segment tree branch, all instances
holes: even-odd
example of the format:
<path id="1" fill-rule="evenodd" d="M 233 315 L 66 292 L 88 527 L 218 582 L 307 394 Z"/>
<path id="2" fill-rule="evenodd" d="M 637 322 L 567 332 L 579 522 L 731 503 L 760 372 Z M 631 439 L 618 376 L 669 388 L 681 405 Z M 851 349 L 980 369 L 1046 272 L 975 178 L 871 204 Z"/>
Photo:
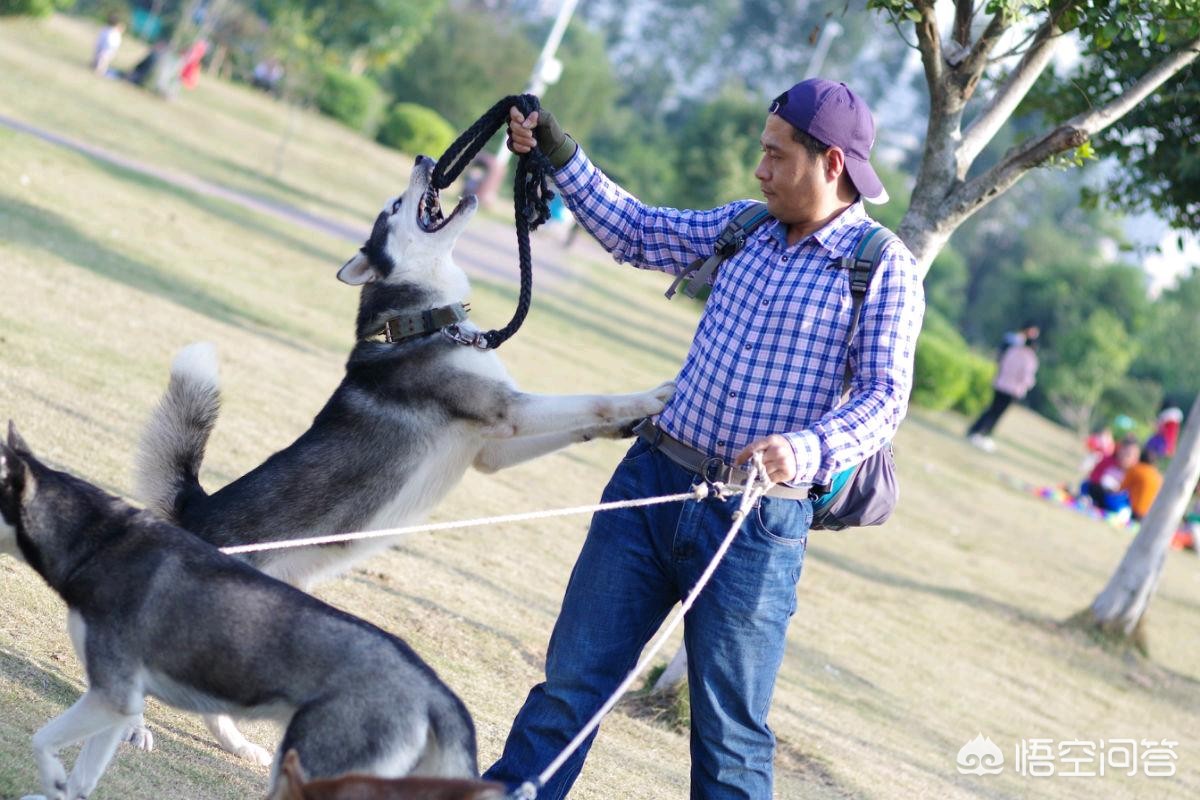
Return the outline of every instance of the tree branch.
<path id="1" fill-rule="evenodd" d="M 942 219 L 962 221 L 1011 186 L 1028 171 L 1056 155 L 1079 146 L 1129 112 L 1164 83 L 1200 56 L 1200 36 L 1169 54 L 1120 95 L 1103 105 L 1080 113 L 1043 135 L 1031 138 L 1009 151 L 1002 160 L 982 175 L 960 185 L 948 195 L 942 209 Z"/>
<path id="2" fill-rule="evenodd" d="M 974 0 L 955 0 L 955 18 L 953 26 L 953 38 L 956 43 L 965 48 L 970 42 L 970 33 L 971 25 L 975 12 Z"/>
<path id="3" fill-rule="evenodd" d="M 1002 36 L 1011 26 L 1011 21 L 1006 19 L 1003 12 L 997 12 L 991 19 L 983 32 L 971 47 L 970 51 L 960 64 L 959 69 L 969 77 L 972 88 L 978 80 L 987 64 L 988 58 Z"/>
<path id="4" fill-rule="evenodd" d="M 969 124 L 964 132 L 958 151 L 959 177 L 964 177 L 979 154 L 1011 116 L 1017 106 L 1036 82 L 1050 62 L 1056 48 L 1062 40 L 1055 18 L 1049 18 L 1039 29 L 1034 41 L 1000 88 L 996 92 L 979 115 Z M 984 64 L 978 65 L 981 73 Z"/>
<path id="5" fill-rule="evenodd" d="M 914 4 L 916 9 L 921 13 L 922 19 L 914 25 L 932 103 L 935 107 L 944 102 L 944 89 L 943 85 L 944 65 L 939 30 L 933 0 L 918 0 Z"/>

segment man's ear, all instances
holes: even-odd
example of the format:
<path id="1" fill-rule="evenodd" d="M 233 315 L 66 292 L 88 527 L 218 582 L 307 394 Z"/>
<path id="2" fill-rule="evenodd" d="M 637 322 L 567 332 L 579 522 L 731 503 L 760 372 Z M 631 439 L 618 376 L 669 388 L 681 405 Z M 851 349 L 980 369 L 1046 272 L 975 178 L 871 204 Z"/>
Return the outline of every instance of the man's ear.
<path id="1" fill-rule="evenodd" d="M 30 448 L 17 431 L 16 427 L 14 422 L 10 420 L 8 427 L 8 445 L 11 449 L 19 454 L 32 455 Z"/>
<path id="2" fill-rule="evenodd" d="M 362 285 L 379 279 L 380 275 L 371 264 L 366 255 L 360 250 L 340 268 L 336 277 L 343 282 L 350 285 Z"/>

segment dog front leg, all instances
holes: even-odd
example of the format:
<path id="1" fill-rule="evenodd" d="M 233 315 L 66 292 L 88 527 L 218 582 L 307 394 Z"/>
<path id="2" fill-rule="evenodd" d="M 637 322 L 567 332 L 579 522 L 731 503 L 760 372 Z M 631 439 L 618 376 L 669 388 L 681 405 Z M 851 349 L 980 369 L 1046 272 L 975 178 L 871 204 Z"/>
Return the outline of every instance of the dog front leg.
<path id="1" fill-rule="evenodd" d="M 95 790 L 100 778 L 104 773 L 125 733 L 130 720 L 126 718 L 111 727 L 89 738 L 81 750 L 68 780 L 67 800 L 84 800 Z"/>
<path id="2" fill-rule="evenodd" d="M 74 779 L 69 786 L 64 767 L 57 754 L 63 747 L 107 731 L 111 733 L 113 749 L 130 717 L 119 712 L 94 691 L 89 689 L 74 705 L 61 715 L 48 723 L 35 734 L 32 743 L 43 789 L 48 800 L 76 800 L 87 795 L 68 794 L 69 789 L 76 789 Z M 102 750 L 93 748 L 93 760 L 97 760 Z M 107 757 L 100 767 L 100 774 L 107 763 Z"/>
<path id="3" fill-rule="evenodd" d="M 225 715 L 204 715 L 203 719 L 206 726 L 222 748 L 228 752 L 259 766 L 267 766 L 273 762 L 273 756 L 265 749 L 248 741 L 237 728 L 232 718 Z"/>
<path id="4" fill-rule="evenodd" d="M 479 471 L 488 474 L 547 454 L 570 445 L 602 438 L 625 438 L 632 435 L 632 428 L 641 417 L 627 420 L 620 420 L 577 430 L 508 439 L 490 439 L 474 459 L 474 467 Z"/>
<path id="5" fill-rule="evenodd" d="M 623 395 L 574 395 L 564 396 L 529 394 L 518 394 L 510 402 L 507 413 L 495 428 L 496 438 L 538 436 L 622 423 L 660 413 L 674 391 L 674 382 L 667 382 L 650 391 Z"/>

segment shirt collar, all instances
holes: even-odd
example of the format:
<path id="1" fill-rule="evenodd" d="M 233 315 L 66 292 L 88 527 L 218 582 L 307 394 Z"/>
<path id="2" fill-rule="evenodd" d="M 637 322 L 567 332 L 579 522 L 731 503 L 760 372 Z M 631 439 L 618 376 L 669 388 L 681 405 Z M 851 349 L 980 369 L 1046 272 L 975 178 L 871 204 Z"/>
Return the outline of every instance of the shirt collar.
<path id="1" fill-rule="evenodd" d="M 838 259 L 852 255 L 857 244 L 862 223 L 870 220 L 862 203 L 861 198 L 853 203 L 826 225 L 801 241 L 798 245 L 803 244 L 811 240 L 824 249 L 834 258 Z M 787 234 L 785 226 L 776 220 L 767 230 L 767 234 L 774 238 L 783 249 L 787 249 Z"/>

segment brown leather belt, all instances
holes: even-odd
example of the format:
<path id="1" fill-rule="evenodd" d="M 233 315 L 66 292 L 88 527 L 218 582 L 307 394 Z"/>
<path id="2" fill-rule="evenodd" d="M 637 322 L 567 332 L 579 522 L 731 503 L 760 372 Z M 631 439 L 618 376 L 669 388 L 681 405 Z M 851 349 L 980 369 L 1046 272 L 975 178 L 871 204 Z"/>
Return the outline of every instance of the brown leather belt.
<path id="1" fill-rule="evenodd" d="M 634 427 L 633 432 L 676 464 L 712 483 L 723 483 L 730 486 L 745 485 L 749 477 L 748 471 L 741 467 L 728 464 L 719 458 L 710 456 L 674 438 L 647 417 Z M 776 484 L 767 492 L 766 496 L 801 500 L 810 498 L 810 487 L 794 487 Z"/>

